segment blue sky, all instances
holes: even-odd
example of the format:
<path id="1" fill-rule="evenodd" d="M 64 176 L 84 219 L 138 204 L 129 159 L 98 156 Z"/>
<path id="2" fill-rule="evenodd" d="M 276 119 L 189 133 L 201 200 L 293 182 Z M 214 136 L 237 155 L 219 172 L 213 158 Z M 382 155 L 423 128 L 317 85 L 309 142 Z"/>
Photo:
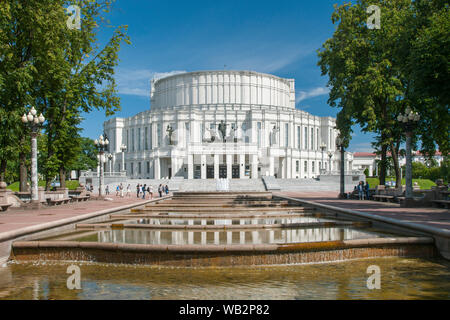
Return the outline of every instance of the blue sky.
<path id="1" fill-rule="evenodd" d="M 335 1 L 318 0 L 314 1 L 217 0 L 213 1 L 195 0 L 187 1 L 169 0 L 117 0 L 108 16 L 113 26 L 128 25 L 132 44 L 122 46 L 119 65 L 116 71 L 116 76 L 122 108 L 114 117 L 127 117 L 150 108 L 149 93 L 149 79 L 176 72 L 204 70 L 250 70 L 296 79 L 297 107 L 318 116 L 335 116 L 338 110 L 328 105 L 327 77 L 321 77 L 316 50 L 333 34 L 334 28 L 330 19 Z M 107 119 L 102 111 L 84 115 L 83 135 L 94 138 L 101 134 L 103 121 Z M 361 134 L 356 127 L 349 151 L 371 151 L 370 136 Z M 113 28 L 103 28 L 100 33 L 100 42 L 105 41 L 113 32 Z"/>

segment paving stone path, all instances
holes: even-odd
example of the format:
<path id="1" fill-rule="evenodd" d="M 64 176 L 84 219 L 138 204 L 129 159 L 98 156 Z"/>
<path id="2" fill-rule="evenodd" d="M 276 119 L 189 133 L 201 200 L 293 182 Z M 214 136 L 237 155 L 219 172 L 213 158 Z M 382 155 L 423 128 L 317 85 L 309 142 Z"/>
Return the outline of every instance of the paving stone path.
<path id="1" fill-rule="evenodd" d="M 446 209 L 430 208 L 401 208 L 399 204 L 373 201 L 359 200 L 337 200 L 338 192 L 281 192 L 278 194 L 286 196 L 338 207 L 359 211 L 372 214 L 399 220 L 421 224 L 443 229 L 450 230 L 450 210 Z"/>

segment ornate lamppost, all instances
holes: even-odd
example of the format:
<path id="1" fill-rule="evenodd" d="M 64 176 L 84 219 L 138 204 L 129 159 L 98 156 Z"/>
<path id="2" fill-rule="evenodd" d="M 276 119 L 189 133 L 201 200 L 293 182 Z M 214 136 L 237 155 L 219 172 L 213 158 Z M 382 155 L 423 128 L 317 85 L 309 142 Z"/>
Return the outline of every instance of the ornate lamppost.
<path id="1" fill-rule="evenodd" d="M 332 170 L 331 165 L 331 161 L 333 160 L 331 160 L 333 156 L 333 152 L 331 151 L 328 152 L 329 162 L 329 172 L 331 176 L 331 168 Z"/>
<path id="2" fill-rule="evenodd" d="M 107 158 L 109 162 L 109 172 L 111 176 L 112 174 L 112 164 L 113 156 L 111 153 L 107 155 Z"/>
<path id="3" fill-rule="evenodd" d="M 46 121 L 41 112 L 38 118 L 37 112 L 33 106 L 28 114 L 29 115 L 24 114 L 21 119 L 24 124 L 28 125 L 31 130 L 31 203 L 34 205 L 39 206 L 38 183 L 37 158 L 37 136 L 42 125 Z"/>
<path id="4" fill-rule="evenodd" d="M 120 149 L 122 153 L 122 171 L 125 172 L 125 158 L 124 154 L 127 149 L 127 146 L 123 144 L 120 147 Z"/>
<path id="5" fill-rule="evenodd" d="M 345 153 L 344 142 L 340 135 L 336 138 L 336 145 L 338 148 L 340 152 L 340 158 L 341 156 L 340 165 L 340 190 L 339 199 L 344 199 L 346 198 L 345 189 Z"/>
<path id="6" fill-rule="evenodd" d="M 405 111 L 405 114 L 400 114 L 397 119 L 400 124 L 404 127 L 406 136 L 406 172 L 405 176 L 406 188 L 406 192 L 405 196 L 406 200 L 405 203 L 407 203 L 408 199 L 412 199 L 413 194 L 412 181 L 412 161 L 411 148 L 413 132 L 414 128 L 416 124 L 420 119 L 420 115 L 417 113 L 411 110 L 412 109 L 408 106 Z"/>
<path id="7" fill-rule="evenodd" d="M 321 146 L 320 144 L 320 148 L 322 153 L 322 160 L 321 167 L 321 171 L 326 171 L 326 168 L 324 166 L 324 152 L 327 146 L 326 145 L 322 140 Z"/>
<path id="8" fill-rule="evenodd" d="M 99 184 L 99 197 L 102 197 L 102 192 L 104 177 L 103 163 L 105 162 L 104 156 L 105 152 L 107 149 L 109 144 L 109 140 L 108 139 L 104 139 L 103 135 L 100 135 L 99 139 L 94 141 L 94 143 L 97 148 L 99 153 L 98 157 L 100 165 Z"/>

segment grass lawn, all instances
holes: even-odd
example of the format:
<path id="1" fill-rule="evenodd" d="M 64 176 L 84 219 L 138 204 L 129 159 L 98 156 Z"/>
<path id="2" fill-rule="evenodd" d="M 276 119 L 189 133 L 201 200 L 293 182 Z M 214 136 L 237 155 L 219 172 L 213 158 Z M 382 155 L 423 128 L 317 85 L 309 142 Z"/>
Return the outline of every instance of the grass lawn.
<path id="1" fill-rule="evenodd" d="M 413 179 L 413 185 L 415 181 L 416 182 L 417 182 L 422 190 L 427 190 L 431 189 L 432 186 L 436 186 L 436 184 L 432 181 L 428 179 Z M 368 178 L 366 179 L 369 184 L 370 188 L 374 188 L 379 185 L 379 179 L 377 178 Z M 390 181 L 390 180 L 395 182 L 395 178 L 389 177 L 385 179 L 387 180 L 385 181 Z M 402 181 L 402 185 L 405 185 L 405 178 L 403 178 Z"/>
<path id="2" fill-rule="evenodd" d="M 66 181 L 66 187 L 70 189 L 68 190 L 74 190 L 79 187 L 79 182 L 75 180 L 73 181 Z M 14 192 L 18 192 L 19 190 L 19 182 L 16 182 L 11 184 L 6 188 Z M 38 185 L 40 186 L 38 187 L 45 187 L 45 181 L 39 181 Z"/>

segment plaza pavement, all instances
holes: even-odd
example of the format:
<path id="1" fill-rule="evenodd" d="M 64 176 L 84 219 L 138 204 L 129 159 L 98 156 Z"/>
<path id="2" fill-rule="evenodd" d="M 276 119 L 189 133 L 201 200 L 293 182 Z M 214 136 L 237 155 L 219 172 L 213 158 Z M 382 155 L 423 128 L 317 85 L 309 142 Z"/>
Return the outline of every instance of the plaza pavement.
<path id="1" fill-rule="evenodd" d="M 73 203 L 49 207 L 45 206 L 38 210 L 22 209 L 10 209 L 5 212 L 0 212 L 0 240 L 1 242 L 7 233 L 20 233 L 21 230 L 26 230 L 31 227 L 53 223 L 62 223 L 79 218 L 81 219 L 85 216 L 106 211 L 124 210 L 128 207 L 143 204 L 151 199 L 147 196 L 146 200 L 138 199 L 134 193 L 129 197 L 116 197 L 115 194 L 106 196 L 113 201 L 101 200 L 91 200 L 84 202 Z"/>
<path id="2" fill-rule="evenodd" d="M 446 230 L 450 230 L 450 210 L 446 209 L 432 208 L 401 208 L 399 204 L 374 201 L 358 200 L 338 200 L 338 192 L 281 192 L 276 194 L 288 197 L 301 199 L 326 205 L 335 206 L 341 208 L 353 210 L 388 218 L 399 220 L 405 222 L 410 222 L 432 227 Z"/>

